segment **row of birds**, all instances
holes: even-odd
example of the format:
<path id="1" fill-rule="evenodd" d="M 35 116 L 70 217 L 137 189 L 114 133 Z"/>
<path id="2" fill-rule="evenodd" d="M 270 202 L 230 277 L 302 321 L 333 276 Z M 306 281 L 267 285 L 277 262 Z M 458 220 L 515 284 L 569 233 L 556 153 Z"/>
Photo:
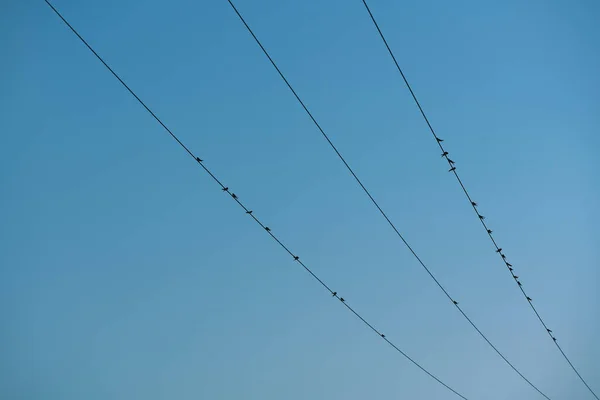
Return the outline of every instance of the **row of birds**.
<path id="1" fill-rule="evenodd" d="M 502 252 L 502 248 L 497 248 L 496 253 L 500 254 L 500 255 L 510 272 L 513 278 L 520 288 L 522 288 L 522 283 L 517 279 L 519 278 L 514 272 L 513 266 L 506 260 L 506 256 Z M 441 154 L 447 161 L 451 167 L 449 171 L 450 172 L 456 171 L 455 162 L 448 157 L 449 153 L 445 151 Z M 234 200 L 238 201 L 238 196 L 234 193 L 229 191 L 229 187 L 223 186 L 221 191 L 227 192 Z M 478 217 L 482 220 L 486 218 L 477 211 L 478 204 L 473 201 L 471 203 L 477 212 Z M 333 297 L 338 298 L 342 303 L 346 302 L 344 298 L 337 295 L 337 292 L 332 292 Z M 558 340 L 552 335 L 552 330 L 545 328 L 555 342 Z M 265 230 L 272 235 L 271 230 L 268 226 L 264 226 Z M 203 162 L 203 160 L 196 156 L 196 160 L 199 164 Z M 443 139 L 435 137 L 439 144 L 444 141 Z M 299 256 L 293 255 L 294 261 L 299 261 Z M 486 228 L 488 235 L 492 235 L 492 230 Z M 250 215 L 254 212 L 248 209 L 245 213 Z M 526 295 L 526 299 L 530 302 L 532 302 L 532 298 Z M 453 304 L 457 307 L 459 303 L 452 299 Z M 380 334 L 381 338 L 385 338 L 385 334 Z"/>
<path id="2" fill-rule="evenodd" d="M 502 252 L 502 248 L 497 247 L 496 252 L 500 255 L 515 281 L 522 290 L 522 283 L 518 280 L 519 276 L 515 275 L 514 270 L 511 264 L 506 260 L 506 256 Z M 441 157 L 446 159 L 451 168 L 450 168 L 449 172 L 453 172 L 456 174 L 455 162 L 449 158 L 449 152 L 444 150 Z M 481 221 L 485 220 L 485 216 L 481 215 L 477 208 L 478 204 L 471 200 L 471 204 L 477 213 L 478 216 Z M 552 330 L 545 328 L 555 342 L 558 340 L 552 335 Z M 493 231 L 486 226 L 487 234 L 491 237 Z M 436 136 L 437 141 L 440 145 L 444 140 Z M 527 301 L 532 302 L 532 298 L 526 295 L 525 294 Z M 454 305 L 458 305 L 458 303 L 453 300 Z"/>

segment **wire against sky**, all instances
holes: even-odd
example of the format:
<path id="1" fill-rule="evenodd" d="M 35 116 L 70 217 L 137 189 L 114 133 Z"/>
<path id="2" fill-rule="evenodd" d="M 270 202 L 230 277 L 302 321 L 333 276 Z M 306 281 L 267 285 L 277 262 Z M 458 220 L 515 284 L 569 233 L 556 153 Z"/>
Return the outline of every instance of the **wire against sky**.
<path id="1" fill-rule="evenodd" d="M 385 37 L 368 5 L 366 0 L 361 0 L 396 67 L 411 95 L 421 114 L 440 149 L 449 166 L 461 188 L 495 248 L 496 253 L 500 256 L 507 269 L 510 274 L 533 311 L 556 346 L 565 359 L 579 378 L 596 399 L 600 400 L 572 363 L 558 343 L 553 331 L 548 327 L 538 312 L 530 297 L 526 293 L 518 277 L 515 273 L 512 264 L 508 262 L 502 248 L 500 248 L 493 236 L 492 231 L 485 222 L 485 217 L 481 215 L 478 209 L 478 205 L 471 197 L 460 177 L 456 169 L 455 162 L 449 158 L 449 154 L 445 149 L 442 143 L 443 141 L 436 133 L 425 113 L 413 90 L 399 64 Z"/>
<path id="2" fill-rule="evenodd" d="M 548 400 L 551 399 L 522 374 L 498 349 L 473 322 L 462 309 L 454 298 L 452 298 L 448 292 L 437 279 L 409 244 L 374 198 L 336 147 L 325 132 L 279 68 L 231 0 L 227 0 L 234 11 L 272 65 L 315 125 L 350 173 L 378 210 L 419 263 L 452 303 L 469 323 L 486 342 L 502 359 L 509 366 L 527 383 L 541 395 Z M 452 164 L 450 171 L 454 171 L 455 169 Z"/>
<path id="3" fill-rule="evenodd" d="M 467 398 L 452 388 L 430 372 L 409 356 L 398 347 L 381 332 L 370 323 L 352 307 L 348 304 L 346 300 L 333 290 L 325 283 L 309 268 L 301 261 L 299 256 L 295 255 L 272 231 L 269 227 L 263 224 L 256 216 L 253 211 L 248 208 L 240 201 L 239 197 L 220 181 L 206 166 L 203 160 L 198 157 L 188 148 L 179 139 L 162 121 L 136 94 L 86 41 L 62 15 L 48 0 L 44 0 L 46 3 L 54 12 L 95 56 L 125 88 L 151 115 L 167 132 L 203 169 L 221 188 L 221 190 L 225 192 L 274 240 L 300 265 L 319 283 L 334 297 L 338 300 L 352 313 L 396 351 L 429 376 L 457 396 L 465 400 L 469 400 Z"/>

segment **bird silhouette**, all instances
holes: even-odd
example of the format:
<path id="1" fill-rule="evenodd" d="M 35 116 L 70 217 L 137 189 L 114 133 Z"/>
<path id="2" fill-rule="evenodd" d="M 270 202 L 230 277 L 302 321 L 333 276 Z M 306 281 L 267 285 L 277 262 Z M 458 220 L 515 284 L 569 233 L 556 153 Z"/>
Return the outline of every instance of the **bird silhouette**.
<path id="1" fill-rule="evenodd" d="M 452 300 L 454 305 L 458 305 L 460 303 L 456 302 L 458 301 Z"/>
<path id="2" fill-rule="evenodd" d="M 552 330 L 551 330 L 547 328 L 548 333 L 552 333 Z"/>
<path id="3" fill-rule="evenodd" d="M 558 340 L 554 337 L 551 338 L 556 342 Z"/>
<path id="4" fill-rule="evenodd" d="M 453 168 L 450 168 L 448 172 L 451 172 L 456 170 L 456 167 L 451 167 Z"/>
<path id="5" fill-rule="evenodd" d="M 529 302 L 530 302 L 533 300 L 529 297 L 526 297 Z"/>
<path id="6" fill-rule="evenodd" d="M 493 231 L 490 229 L 487 230 L 488 234 L 492 234 Z"/>
<path id="7" fill-rule="evenodd" d="M 268 233 L 269 232 L 272 230 L 268 227 L 265 227 L 265 229 Z"/>
<path id="8" fill-rule="evenodd" d="M 385 338 L 385 335 L 384 334 L 380 334 L 381 337 L 384 338 Z"/>
<path id="9" fill-rule="evenodd" d="M 517 284 L 520 286 L 522 286 L 521 282 L 517 281 Z"/>
<path id="10" fill-rule="evenodd" d="M 254 212 L 251 210 L 246 211 L 247 214 L 251 214 Z"/>
<path id="11" fill-rule="evenodd" d="M 473 207 L 477 207 L 477 203 L 473 201 L 471 203 Z"/>
<path id="12" fill-rule="evenodd" d="M 332 292 L 332 296 L 334 297 L 337 296 L 337 292 Z"/>
<path id="13" fill-rule="evenodd" d="M 228 187 L 224 187 L 223 189 L 222 187 L 222 191 L 227 191 L 230 189 Z"/>
<path id="14" fill-rule="evenodd" d="M 478 214 L 478 217 L 482 220 L 484 220 L 486 218 L 482 215 Z"/>
<path id="15" fill-rule="evenodd" d="M 294 260 L 299 260 L 299 256 L 294 256 Z"/>
<path id="16" fill-rule="evenodd" d="M 518 279 L 519 277 L 520 276 L 513 275 L 514 280 L 515 279 Z"/>
<path id="17" fill-rule="evenodd" d="M 236 193 L 232 193 L 231 195 L 233 199 L 237 199 L 237 195 L 234 194 Z"/>
<path id="18" fill-rule="evenodd" d="M 437 142 L 440 143 L 444 141 L 443 139 L 436 137 Z"/>
<path id="19" fill-rule="evenodd" d="M 345 299 L 341 297 L 340 296 L 340 300 L 341 302 L 345 302 Z"/>
<path id="20" fill-rule="evenodd" d="M 198 157 L 196 157 L 196 161 L 200 163 L 204 161 Z"/>
<path id="21" fill-rule="evenodd" d="M 449 153 L 446 151 L 444 151 L 441 156 L 444 157 L 446 157 Z"/>
<path id="22" fill-rule="evenodd" d="M 509 267 L 509 269 L 512 273 L 513 269 L 513 268 Z"/>
<path id="23" fill-rule="evenodd" d="M 456 163 L 452 160 L 448 158 L 449 159 L 447 159 L 450 164 L 454 164 Z"/>
<path id="24" fill-rule="evenodd" d="M 495 251 L 498 253 L 500 253 L 502 250 L 502 248 L 499 248 Z"/>
<path id="25" fill-rule="evenodd" d="M 507 262 L 506 264 L 508 267 L 512 267 L 512 264 L 511 264 Z"/>
<path id="26" fill-rule="evenodd" d="M 501 254 L 501 257 L 504 259 L 507 257 L 503 254 Z"/>

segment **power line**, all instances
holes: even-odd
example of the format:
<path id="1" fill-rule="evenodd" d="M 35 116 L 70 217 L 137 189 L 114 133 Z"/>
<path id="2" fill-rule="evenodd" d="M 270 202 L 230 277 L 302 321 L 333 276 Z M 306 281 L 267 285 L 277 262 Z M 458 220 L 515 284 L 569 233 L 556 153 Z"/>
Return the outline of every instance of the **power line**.
<path id="1" fill-rule="evenodd" d="M 403 351 L 380 331 L 367 321 L 364 317 L 348 304 L 348 302 L 335 291 L 334 291 L 322 280 L 294 253 L 273 233 L 271 229 L 258 219 L 253 211 L 246 207 L 241 201 L 238 196 L 234 193 L 218 179 L 214 173 L 205 165 L 203 160 L 198 157 L 187 147 L 183 143 L 162 121 L 136 94 L 86 41 L 62 15 L 48 0 L 44 0 L 46 3 L 54 12 L 80 40 L 125 88 L 167 132 L 221 188 L 221 190 L 225 192 L 274 240 L 300 265 L 322 286 L 334 297 L 338 300 L 353 314 L 369 328 L 395 350 L 417 367 L 440 384 L 460 398 L 467 400 L 467 398 L 452 388 L 422 366 Z"/>
<path id="2" fill-rule="evenodd" d="M 596 399 L 600 400 L 599 398 L 580 374 L 558 343 L 556 338 L 543 320 L 533 303 L 531 298 L 527 295 L 512 266 L 507 260 L 505 255 L 492 235 L 492 231 L 484 221 L 485 217 L 479 213 L 477 204 L 470 195 L 460 177 L 456 169 L 454 161 L 448 158 L 448 153 L 442 145 L 443 140 L 437 135 L 415 94 L 390 47 L 366 1 L 367 0 L 361 0 L 365 7 L 377 31 L 410 93 L 429 129 L 436 141 L 442 153 L 461 188 L 481 223 L 496 250 L 527 302 L 560 352 L 576 374 L 583 383 Z"/>
<path id="3" fill-rule="evenodd" d="M 523 375 L 497 348 L 482 332 L 467 315 L 433 274 L 405 239 L 359 178 L 319 124 L 272 58 L 231 0 L 227 0 L 230 5 L 241 21 L 282 79 L 315 125 L 350 173 L 371 201 L 412 254 L 446 296 L 454 305 L 468 322 L 498 355 L 527 383 L 546 399 L 551 399 Z"/>

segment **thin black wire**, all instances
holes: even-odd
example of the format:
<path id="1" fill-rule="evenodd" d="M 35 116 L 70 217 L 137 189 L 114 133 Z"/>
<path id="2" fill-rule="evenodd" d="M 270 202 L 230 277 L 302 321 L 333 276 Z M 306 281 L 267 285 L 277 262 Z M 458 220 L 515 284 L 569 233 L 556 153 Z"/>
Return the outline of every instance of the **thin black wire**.
<path id="1" fill-rule="evenodd" d="M 315 125 L 350 173 L 397 235 L 437 285 L 465 318 L 478 333 L 507 364 L 526 382 L 540 394 L 547 399 L 551 399 L 539 389 L 530 381 L 502 354 L 478 328 L 466 314 L 437 279 L 405 239 L 365 186 L 333 143 L 296 92 L 260 41 L 235 6 L 231 0 L 227 0 L 230 5 L 270 62 Z"/>
<path id="2" fill-rule="evenodd" d="M 520 282 L 514 273 L 512 266 L 506 259 L 504 254 L 492 235 L 492 230 L 488 227 L 478 209 L 477 204 L 471 197 L 461 179 L 452 161 L 449 161 L 448 155 L 424 111 L 413 90 L 399 64 L 366 1 L 367 0 L 361 0 L 365 7 L 377 31 L 410 93 L 429 129 L 436 141 L 442 153 L 449 165 L 461 188 L 472 207 L 499 255 L 528 303 L 552 340 L 565 359 L 579 378 L 596 399 L 600 400 L 572 363 L 558 343 L 556 338 L 546 324 L 532 303 L 531 298 L 527 295 Z"/>
<path id="3" fill-rule="evenodd" d="M 414 360 L 399 348 L 352 307 L 348 304 L 346 300 L 335 292 L 323 281 L 294 254 L 278 237 L 274 235 L 270 228 L 262 223 L 249 208 L 248 208 L 240 201 L 239 197 L 229 190 L 208 168 L 200 158 L 196 157 L 160 119 L 135 93 L 87 42 L 62 15 L 48 0 L 44 0 L 46 3 L 55 13 L 81 41 L 111 73 L 127 90 L 151 115 L 169 134 L 204 170 L 221 188 L 221 190 L 227 192 L 237 204 L 291 256 L 299 264 L 319 283 L 334 297 L 338 299 L 343 305 L 368 327 L 400 354 L 425 373 L 447 389 L 462 399 L 467 400 L 467 398 L 446 384 Z"/>

